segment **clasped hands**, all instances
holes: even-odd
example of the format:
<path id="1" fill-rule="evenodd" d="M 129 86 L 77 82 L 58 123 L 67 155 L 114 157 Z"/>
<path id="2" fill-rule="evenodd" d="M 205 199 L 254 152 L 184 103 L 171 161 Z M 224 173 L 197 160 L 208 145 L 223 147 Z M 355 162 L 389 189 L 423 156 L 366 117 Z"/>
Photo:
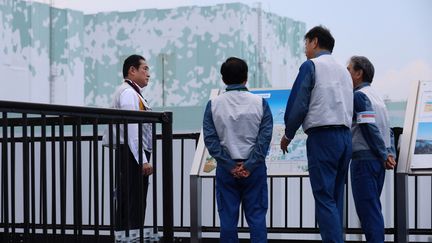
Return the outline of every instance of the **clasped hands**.
<path id="1" fill-rule="evenodd" d="M 147 176 L 151 175 L 153 173 L 153 169 L 152 164 L 148 163 L 143 163 L 141 169 L 141 174 Z"/>
<path id="2" fill-rule="evenodd" d="M 246 178 L 250 175 L 250 173 L 244 166 L 244 162 L 237 162 L 236 167 L 231 170 L 231 175 L 232 173 L 233 177 L 237 179 Z"/>

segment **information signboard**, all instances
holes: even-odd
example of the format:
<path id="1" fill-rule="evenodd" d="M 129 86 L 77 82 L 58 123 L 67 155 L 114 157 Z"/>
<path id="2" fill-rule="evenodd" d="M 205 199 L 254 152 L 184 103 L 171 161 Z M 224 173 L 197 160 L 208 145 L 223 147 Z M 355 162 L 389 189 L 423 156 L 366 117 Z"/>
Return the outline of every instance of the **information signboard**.
<path id="1" fill-rule="evenodd" d="M 271 143 L 266 160 L 268 171 L 268 175 L 307 175 L 306 135 L 301 128 L 297 132 L 295 137 L 291 142 L 288 148 L 288 153 L 283 154 L 280 148 L 280 140 L 284 133 L 284 116 L 286 103 L 290 93 L 290 89 L 252 89 L 251 92 L 261 96 L 266 99 L 270 107 L 273 117 L 273 134 Z M 201 152 L 202 155 L 200 163 L 200 176 L 214 176 L 217 163 L 209 154 L 205 146 L 198 146 L 198 149 L 201 148 L 205 150 Z M 213 95 L 218 95 L 220 91 L 218 92 L 212 92 Z"/>
<path id="2" fill-rule="evenodd" d="M 432 173 L 432 81 L 419 81 L 414 84 L 408 101 L 406 113 L 403 133 L 401 137 L 400 157 L 399 161 L 398 172 L 400 173 L 417 174 L 415 173 L 427 174 Z"/>

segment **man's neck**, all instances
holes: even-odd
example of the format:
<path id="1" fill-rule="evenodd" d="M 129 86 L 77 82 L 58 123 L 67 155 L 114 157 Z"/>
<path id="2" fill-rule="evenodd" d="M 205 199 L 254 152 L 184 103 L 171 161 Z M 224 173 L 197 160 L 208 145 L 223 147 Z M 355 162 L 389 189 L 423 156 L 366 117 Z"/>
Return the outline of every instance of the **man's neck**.
<path id="1" fill-rule="evenodd" d="M 315 55 L 315 57 L 322 56 L 320 55 L 326 54 L 330 54 L 332 53 L 328 50 L 320 48 L 317 48 L 314 53 Z"/>

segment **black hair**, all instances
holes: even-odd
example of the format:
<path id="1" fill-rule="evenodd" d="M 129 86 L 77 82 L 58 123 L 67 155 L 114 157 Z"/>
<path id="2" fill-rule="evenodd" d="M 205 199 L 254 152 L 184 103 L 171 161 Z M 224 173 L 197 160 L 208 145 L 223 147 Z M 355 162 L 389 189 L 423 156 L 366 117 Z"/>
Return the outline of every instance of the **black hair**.
<path id="1" fill-rule="evenodd" d="M 123 65 L 123 76 L 125 79 L 128 75 L 129 68 L 133 66 L 133 68 L 134 66 L 137 70 L 141 64 L 140 60 L 146 61 L 145 58 L 139 55 L 135 55 L 135 54 L 126 58 Z"/>
<path id="2" fill-rule="evenodd" d="M 310 41 L 317 37 L 318 42 L 318 46 L 323 49 L 325 49 L 331 52 L 333 51 L 335 40 L 328 29 L 322 26 L 316 26 L 314 27 L 308 31 L 304 37 L 305 41 L 307 39 L 309 39 Z"/>
<path id="3" fill-rule="evenodd" d="M 352 56 L 350 60 L 351 63 L 355 71 L 362 70 L 363 72 L 363 80 L 361 81 L 365 82 L 372 83 L 372 82 L 374 75 L 374 68 L 373 64 L 369 61 L 369 59 L 363 56 Z"/>
<path id="4" fill-rule="evenodd" d="M 225 84 L 229 85 L 230 84 L 240 84 L 247 80 L 248 74 L 248 68 L 247 63 L 243 60 L 239 58 L 234 57 L 230 57 L 221 65 L 220 72 L 222 76 L 222 80 L 223 80 Z"/>

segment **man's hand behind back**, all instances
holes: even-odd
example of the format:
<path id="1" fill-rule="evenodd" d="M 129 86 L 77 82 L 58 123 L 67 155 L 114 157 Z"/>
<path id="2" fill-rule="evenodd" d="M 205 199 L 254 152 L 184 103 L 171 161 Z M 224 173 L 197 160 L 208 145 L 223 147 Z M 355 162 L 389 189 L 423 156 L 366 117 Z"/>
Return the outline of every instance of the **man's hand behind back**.
<path id="1" fill-rule="evenodd" d="M 153 168 L 151 164 L 149 163 L 143 163 L 141 173 L 146 176 L 148 176 L 152 174 L 153 172 Z"/>

